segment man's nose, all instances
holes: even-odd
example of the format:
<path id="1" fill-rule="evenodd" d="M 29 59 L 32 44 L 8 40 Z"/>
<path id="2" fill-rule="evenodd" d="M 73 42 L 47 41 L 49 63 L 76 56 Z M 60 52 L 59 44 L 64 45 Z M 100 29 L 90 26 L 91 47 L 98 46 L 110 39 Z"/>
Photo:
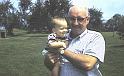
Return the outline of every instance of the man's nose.
<path id="1" fill-rule="evenodd" d="M 75 19 L 74 24 L 74 25 L 78 25 L 78 23 L 77 19 Z"/>

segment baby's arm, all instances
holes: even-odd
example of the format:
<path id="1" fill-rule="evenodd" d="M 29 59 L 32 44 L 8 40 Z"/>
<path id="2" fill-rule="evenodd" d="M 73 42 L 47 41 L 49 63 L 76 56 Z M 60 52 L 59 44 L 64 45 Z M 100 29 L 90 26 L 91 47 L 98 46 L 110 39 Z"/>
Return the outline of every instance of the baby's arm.
<path id="1" fill-rule="evenodd" d="M 48 46 L 52 48 L 63 48 L 61 47 L 66 48 L 66 44 L 63 42 L 59 41 L 56 41 L 48 43 Z"/>

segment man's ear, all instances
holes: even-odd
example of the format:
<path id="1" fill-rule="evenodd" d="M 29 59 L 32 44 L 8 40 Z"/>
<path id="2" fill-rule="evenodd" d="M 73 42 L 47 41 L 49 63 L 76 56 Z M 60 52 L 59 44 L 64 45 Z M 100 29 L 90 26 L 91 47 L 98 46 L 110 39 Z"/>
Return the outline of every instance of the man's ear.
<path id="1" fill-rule="evenodd" d="M 86 25 L 90 23 L 89 22 L 90 18 L 88 16 L 86 19 Z"/>
<path id="2" fill-rule="evenodd" d="M 90 17 L 86 17 L 86 20 L 89 21 L 90 19 Z"/>

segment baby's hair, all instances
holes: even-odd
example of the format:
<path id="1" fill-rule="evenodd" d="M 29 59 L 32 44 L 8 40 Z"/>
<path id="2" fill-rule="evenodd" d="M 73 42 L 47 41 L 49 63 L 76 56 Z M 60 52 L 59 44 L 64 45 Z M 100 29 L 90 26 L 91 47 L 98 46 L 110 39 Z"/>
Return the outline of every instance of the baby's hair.
<path id="1" fill-rule="evenodd" d="M 57 27 L 61 27 L 62 26 L 67 25 L 66 19 L 64 18 L 57 17 L 53 17 L 51 20 L 51 23 L 53 28 Z"/>

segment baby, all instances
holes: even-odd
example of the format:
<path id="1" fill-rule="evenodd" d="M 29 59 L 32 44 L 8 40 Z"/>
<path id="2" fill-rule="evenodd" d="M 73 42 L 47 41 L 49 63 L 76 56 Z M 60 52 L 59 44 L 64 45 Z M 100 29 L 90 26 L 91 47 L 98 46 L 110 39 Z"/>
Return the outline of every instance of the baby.
<path id="1" fill-rule="evenodd" d="M 49 52 L 53 52 L 59 55 L 59 54 L 61 54 L 54 50 L 60 50 L 66 48 L 67 44 L 68 44 L 66 36 L 67 30 L 67 23 L 65 19 L 63 18 L 56 17 L 52 19 L 52 24 L 53 26 L 52 31 L 54 32 L 49 35 L 48 36 L 48 47 L 44 50 L 47 50 Z M 59 76 L 60 63 L 62 62 L 59 61 L 57 62 L 52 61 L 54 65 L 54 66 L 51 72 L 51 76 Z M 59 56 L 60 61 L 61 59 L 61 56 Z"/>

